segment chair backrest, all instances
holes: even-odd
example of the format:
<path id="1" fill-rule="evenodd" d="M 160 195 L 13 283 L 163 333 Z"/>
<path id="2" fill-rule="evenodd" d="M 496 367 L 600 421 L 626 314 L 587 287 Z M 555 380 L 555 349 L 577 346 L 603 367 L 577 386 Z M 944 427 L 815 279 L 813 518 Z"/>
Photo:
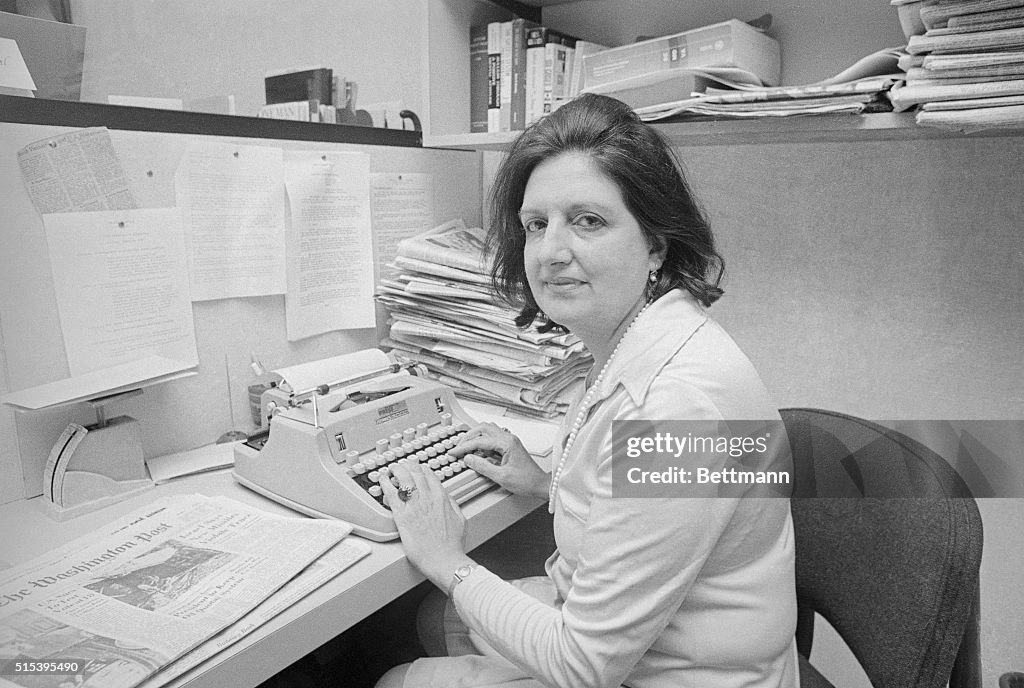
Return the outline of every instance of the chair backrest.
<path id="1" fill-rule="evenodd" d="M 945 460 L 910 437 L 865 420 L 825 410 L 794 408 L 780 410 L 793 451 L 794 489 L 791 505 L 796 543 L 796 579 L 799 613 L 797 640 L 800 653 L 809 658 L 815 611 L 829 622 L 850 648 L 874 686 L 881 688 L 965 687 L 980 686 L 980 658 L 978 634 L 978 577 L 982 547 L 982 523 L 976 504 L 965 484 Z"/>

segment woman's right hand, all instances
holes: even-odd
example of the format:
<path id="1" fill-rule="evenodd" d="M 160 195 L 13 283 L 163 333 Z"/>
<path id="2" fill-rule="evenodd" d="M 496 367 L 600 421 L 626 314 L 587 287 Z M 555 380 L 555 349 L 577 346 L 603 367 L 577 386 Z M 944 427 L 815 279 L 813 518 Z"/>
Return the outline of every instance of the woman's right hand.
<path id="1" fill-rule="evenodd" d="M 466 466 L 515 494 L 548 497 L 551 475 L 540 468 L 516 436 L 492 423 L 482 423 L 468 431 L 448 453 L 465 461 Z"/>

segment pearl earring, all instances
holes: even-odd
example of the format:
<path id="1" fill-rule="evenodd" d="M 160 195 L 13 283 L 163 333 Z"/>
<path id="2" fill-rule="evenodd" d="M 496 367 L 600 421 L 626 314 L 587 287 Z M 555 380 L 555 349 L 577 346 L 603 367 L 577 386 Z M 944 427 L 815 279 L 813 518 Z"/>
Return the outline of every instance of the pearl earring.
<path id="1" fill-rule="evenodd" d="M 653 283 L 657 282 L 658 278 L 659 269 L 655 269 L 649 272 L 648 282 Z"/>

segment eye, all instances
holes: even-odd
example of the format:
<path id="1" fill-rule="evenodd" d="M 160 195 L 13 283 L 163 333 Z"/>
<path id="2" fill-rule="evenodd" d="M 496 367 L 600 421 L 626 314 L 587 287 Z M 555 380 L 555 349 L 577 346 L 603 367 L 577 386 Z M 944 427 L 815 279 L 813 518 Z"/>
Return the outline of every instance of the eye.
<path id="1" fill-rule="evenodd" d="M 590 213 L 582 213 L 573 219 L 573 224 L 584 229 L 596 229 L 604 226 L 606 224 L 601 217 Z"/>
<path id="2" fill-rule="evenodd" d="M 526 233 L 534 233 L 545 229 L 547 224 L 545 220 L 537 218 L 534 218 L 523 221 L 523 228 Z"/>

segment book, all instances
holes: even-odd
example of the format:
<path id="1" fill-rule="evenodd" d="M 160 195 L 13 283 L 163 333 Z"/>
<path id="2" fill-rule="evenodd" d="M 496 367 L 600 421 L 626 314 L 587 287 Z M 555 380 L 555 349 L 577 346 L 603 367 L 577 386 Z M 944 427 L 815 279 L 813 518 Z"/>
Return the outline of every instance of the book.
<path id="1" fill-rule="evenodd" d="M 575 47 L 578 39 L 563 33 L 561 42 L 564 47 L 563 86 L 561 94 L 557 95 L 553 93 L 552 104 L 552 111 L 570 99 L 570 82 L 573 65 L 575 61 Z"/>
<path id="2" fill-rule="evenodd" d="M 470 133 L 477 133 L 487 132 L 489 83 L 488 78 L 488 25 L 477 25 L 470 28 Z"/>
<path id="3" fill-rule="evenodd" d="M 526 58 L 528 29 L 534 27 L 534 23 L 520 18 L 512 20 L 511 47 L 511 79 L 510 130 L 521 130 L 525 129 L 527 93 L 526 85 L 527 71 Z"/>
<path id="4" fill-rule="evenodd" d="M 320 104 L 316 99 L 268 104 L 261 106 L 257 114 L 258 117 L 276 119 L 312 122 L 320 122 Z"/>
<path id="5" fill-rule="evenodd" d="M 501 63 L 500 86 L 500 126 L 499 131 L 511 131 L 512 93 L 512 56 L 513 34 L 513 20 L 501 22 L 500 47 Z"/>
<path id="6" fill-rule="evenodd" d="M 500 108 L 501 102 L 501 76 L 502 72 L 501 59 L 501 22 L 490 22 L 488 28 L 488 132 L 501 132 Z"/>
<path id="7" fill-rule="evenodd" d="M 573 98 L 579 94 L 583 87 L 583 60 L 586 56 L 594 54 L 608 49 L 608 47 L 594 42 L 583 40 L 577 40 L 575 46 L 575 52 L 573 56 L 572 64 L 568 86 L 568 97 Z"/>
<path id="8" fill-rule="evenodd" d="M 527 29 L 526 40 L 526 91 L 525 124 L 529 125 L 543 114 L 544 92 L 544 48 L 547 38 L 548 29 L 543 26 L 534 26 Z"/>
<path id="9" fill-rule="evenodd" d="M 545 45 L 543 114 L 547 114 L 553 111 L 555 100 L 563 100 L 567 97 L 566 78 L 567 47 L 562 43 L 562 35 L 549 30 L 547 43 Z"/>
<path id="10" fill-rule="evenodd" d="M 587 91 L 604 93 L 628 86 L 647 84 L 672 76 L 673 71 L 706 67 L 737 67 L 757 75 L 764 85 L 778 85 L 780 75 L 780 48 L 776 40 L 741 21 L 733 19 L 679 33 L 612 48 L 583 57 L 583 88 Z"/>
<path id="11" fill-rule="evenodd" d="M 304 100 L 317 100 L 319 104 L 334 105 L 332 69 L 320 67 L 274 74 L 268 74 L 265 78 L 265 99 L 267 105 L 294 102 Z"/>

